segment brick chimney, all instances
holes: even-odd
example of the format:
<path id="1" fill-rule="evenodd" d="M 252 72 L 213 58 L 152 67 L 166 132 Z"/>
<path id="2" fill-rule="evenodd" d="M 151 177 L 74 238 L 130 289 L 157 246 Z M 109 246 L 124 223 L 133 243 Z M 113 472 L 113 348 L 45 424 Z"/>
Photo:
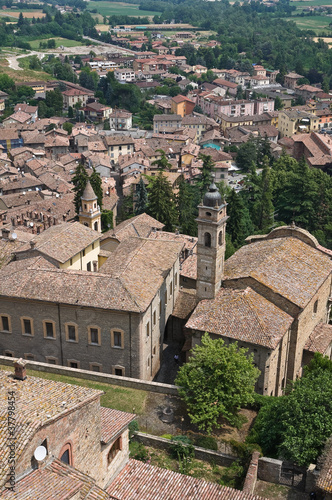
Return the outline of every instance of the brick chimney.
<path id="1" fill-rule="evenodd" d="M 14 370 L 15 368 L 14 378 L 22 381 L 26 379 L 27 378 L 26 371 L 26 361 L 21 358 L 14 362 Z"/>
<path id="2" fill-rule="evenodd" d="M 31 240 L 30 243 L 31 250 L 35 249 L 36 243 L 34 240 Z"/>

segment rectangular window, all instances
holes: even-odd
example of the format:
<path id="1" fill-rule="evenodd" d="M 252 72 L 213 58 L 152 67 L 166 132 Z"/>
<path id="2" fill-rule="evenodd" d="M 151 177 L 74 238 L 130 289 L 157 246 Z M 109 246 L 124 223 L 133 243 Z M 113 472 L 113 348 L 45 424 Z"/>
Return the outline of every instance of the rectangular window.
<path id="1" fill-rule="evenodd" d="M 165 307 L 167 304 L 167 290 L 165 290 Z"/>
<path id="2" fill-rule="evenodd" d="M 100 345 L 100 328 L 96 327 L 90 327 L 89 330 L 89 344 L 98 345 Z"/>
<path id="3" fill-rule="evenodd" d="M 91 271 L 91 261 L 87 263 L 87 271 Z"/>
<path id="4" fill-rule="evenodd" d="M 85 255 L 85 250 L 84 248 L 82 252 L 84 258 Z"/>
<path id="5" fill-rule="evenodd" d="M 115 368 L 115 375 L 119 376 L 123 376 L 123 372 L 122 368 Z"/>
<path id="6" fill-rule="evenodd" d="M 22 334 L 29 335 L 33 335 L 33 333 L 32 320 L 28 318 L 22 318 Z"/>
<path id="7" fill-rule="evenodd" d="M 70 265 L 72 265 L 73 261 L 71 257 L 70 260 Z"/>
<path id="8" fill-rule="evenodd" d="M 53 338 L 55 337 L 54 324 L 55 323 L 51 322 L 45 321 L 44 324 L 44 337 Z"/>
<path id="9" fill-rule="evenodd" d="M 156 311 L 154 311 L 153 314 L 153 325 L 156 325 Z"/>
<path id="10" fill-rule="evenodd" d="M 177 274 L 176 272 L 174 279 L 174 288 L 178 287 L 177 286 Z"/>
<path id="11" fill-rule="evenodd" d="M 149 321 L 146 325 L 146 334 L 148 338 L 150 335 L 150 323 Z"/>
<path id="12" fill-rule="evenodd" d="M 162 310 L 162 302 L 160 299 L 159 306 L 159 316 L 161 316 Z"/>
<path id="13" fill-rule="evenodd" d="M 101 365 L 97 363 L 90 363 L 90 369 L 91 371 L 100 372 L 102 371 L 102 365 Z"/>
<path id="14" fill-rule="evenodd" d="M 173 284 L 174 283 L 170 282 L 169 289 L 169 295 L 172 296 L 173 288 Z"/>
<path id="15" fill-rule="evenodd" d="M 78 363 L 76 362 L 70 362 L 69 365 L 71 368 L 78 368 Z"/>
<path id="16" fill-rule="evenodd" d="M 67 324 L 65 325 L 66 329 L 66 339 L 67 341 L 76 342 L 78 341 L 77 329 L 77 325 L 71 324 Z"/>
<path id="17" fill-rule="evenodd" d="M 124 347 L 123 342 L 123 332 L 119 330 L 111 330 L 111 346 L 117 348 L 122 348 Z"/>
<path id="18" fill-rule="evenodd" d="M 93 251 L 95 247 L 95 243 L 92 243 L 92 249 Z"/>
<path id="19" fill-rule="evenodd" d="M 27 353 L 25 355 L 24 353 L 24 357 L 26 360 L 30 360 L 32 361 L 36 358 L 35 357 L 33 354 Z"/>
<path id="20" fill-rule="evenodd" d="M 3 331 L 7 331 L 7 332 L 11 331 L 10 325 L 10 321 L 9 316 L 2 315 L 1 318 L 1 330 Z"/>

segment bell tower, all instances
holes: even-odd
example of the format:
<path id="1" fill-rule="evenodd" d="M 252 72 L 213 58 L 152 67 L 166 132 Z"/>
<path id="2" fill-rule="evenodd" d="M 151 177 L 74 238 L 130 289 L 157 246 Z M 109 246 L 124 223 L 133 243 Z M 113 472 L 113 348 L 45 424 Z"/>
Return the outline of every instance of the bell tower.
<path id="1" fill-rule="evenodd" d="M 88 181 L 83 194 L 81 198 L 81 205 L 79 215 L 79 222 L 84 225 L 96 231 L 101 232 L 101 215 L 100 208 L 97 202 L 97 197 L 91 185 L 89 179 Z"/>
<path id="2" fill-rule="evenodd" d="M 199 300 L 216 298 L 215 297 L 220 287 L 224 269 L 226 220 L 228 219 L 226 212 L 226 204 L 223 200 L 213 180 L 208 191 L 204 196 L 202 203 L 198 207 L 198 217 L 196 220 L 198 227 L 197 260 L 197 272 L 196 293 Z"/>

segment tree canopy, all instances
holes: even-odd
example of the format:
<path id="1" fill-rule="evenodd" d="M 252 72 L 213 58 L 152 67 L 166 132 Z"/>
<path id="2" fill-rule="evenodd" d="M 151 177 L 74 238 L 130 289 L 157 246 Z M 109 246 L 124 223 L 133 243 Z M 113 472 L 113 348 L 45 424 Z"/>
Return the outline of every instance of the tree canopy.
<path id="1" fill-rule="evenodd" d="M 316 353 L 314 359 L 309 365 L 302 378 L 295 381 L 288 389 L 285 395 L 277 398 L 271 397 L 264 398 L 265 402 L 260 410 L 248 441 L 258 443 L 262 448 L 264 454 L 273 457 L 290 460 L 300 465 L 306 466 L 316 461 L 322 450 L 325 442 L 332 433 L 332 362 Z"/>
<path id="2" fill-rule="evenodd" d="M 186 404 L 191 422 L 197 425 L 199 429 L 211 432 L 213 427 L 220 427 L 220 417 L 224 418 L 232 425 L 236 425 L 239 420 L 238 415 L 239 409 L 245 405 L 254 401 L 254 387 L 260 372 L 253 364 L 253 355 L 247 355 L 247 348 L 238 348 L 237 341 L 226 346 L 223 339 L 212 340 L 206 332 L 202 338 L 202 345 L 196 345 L 192 351 L 192 356 L 187 363 L 180 368 L 175 382 L 179 387 L 179 394 Z"/>
<path id="3" fill-rule="evenodd" d="M 148 191 L 148 204 L 147 211 L 150 216 L 165 224 L 165 231 L 174 231 L 175 226 L 178 222 L 177 210 L 176 208 L 175 197 L 170 183 L 161 170 L 156 176 L 148 176 L 149 182 L 147 189 Z"/>

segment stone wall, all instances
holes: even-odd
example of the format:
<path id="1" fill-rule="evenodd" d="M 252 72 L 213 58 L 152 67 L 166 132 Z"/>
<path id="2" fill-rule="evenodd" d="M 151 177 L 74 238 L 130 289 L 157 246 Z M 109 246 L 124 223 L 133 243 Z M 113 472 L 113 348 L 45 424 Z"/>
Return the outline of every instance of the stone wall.
<path id="1" fill-rule="evenodd" d="M 226 467 L 230 466 L 235 460 L 238 460 L 238 457 L 199 447 L 195 447 L 195 458 L 200 460 L 209 462 L 213 461 L 217 464 Z M 136 432 L 134 438 L 137 441 L 147 446 L 168 451 L 173 444 L 171 440 L 139 432 Z"/>
<path id="2" fill-rule="evenodd" d="M 257 479 L 258 466 L 258 462 L 260 454 L 258 451 L 254 451 L 252 455 L 252 458 L 247 472 L 246 477 L 243 488 L 243 492 L 250 494 L 253 494 L 254 492 L 255 487 Z"/>
<path id="3" fill-rule="evenodd" d="M 282 465 L 282 461 L 266 457 L 261 457 L 258 461 L 258 465 L 257 478 L 264 481 L 272 483 L 279 484 L 280 482 L 281 471 Z"/>
<path id="4" fill-rule="evenodd" d="M 28 361 L 26 367 L 29 369 L 43 372 L 56 374 L 103 383 L 136 389 L 151 392 L 155 392 L 169 395 L 178 396 L 177 386 L 154 382 L 144 381 L 138 379 L 126 377 L 116 376 L 114 375 L 79 369 L 69 368 L 67 367 L 32 361 Z M 11 357 L 0 356 L 0 364 L 6 365 L 12 367 L 13 365 L 13 358 Z"/>

